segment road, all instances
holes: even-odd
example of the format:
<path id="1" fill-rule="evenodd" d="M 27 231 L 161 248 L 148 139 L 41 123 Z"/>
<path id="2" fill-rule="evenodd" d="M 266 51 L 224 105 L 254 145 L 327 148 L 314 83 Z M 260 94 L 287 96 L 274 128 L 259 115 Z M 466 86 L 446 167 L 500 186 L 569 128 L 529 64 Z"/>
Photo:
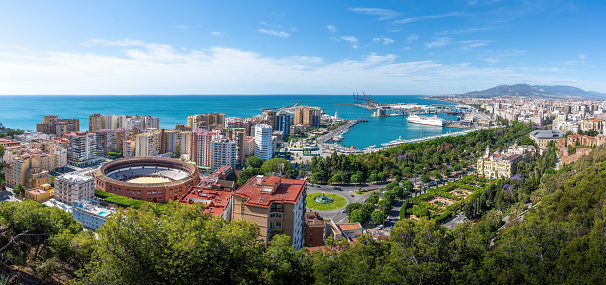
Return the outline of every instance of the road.
<path id="1" fill-rule="evenodd" d="M 334 187 L 336 186 L 326 185 L 310 184 L 307 190 L 308 194 L 321 192 L 339 194 L 347 199 L 347 204 L 356 203 L 363 203 L 368 197 L 372 192 L 368 192 L 362 195 L 355 194 L 359 186 L 338 186 L 343 190 L 335 190 Z M 344 213 L 345 207 L 336 210 L 326 211 L 321 211 L 313 210 L 318 212 L 323 218 L 329 218 L 338 223 L 347 223 L 347 215 Z M 370 185 L 364 187 L 367 189 L 377 189 L 385 186 L 383 185 Z"/>

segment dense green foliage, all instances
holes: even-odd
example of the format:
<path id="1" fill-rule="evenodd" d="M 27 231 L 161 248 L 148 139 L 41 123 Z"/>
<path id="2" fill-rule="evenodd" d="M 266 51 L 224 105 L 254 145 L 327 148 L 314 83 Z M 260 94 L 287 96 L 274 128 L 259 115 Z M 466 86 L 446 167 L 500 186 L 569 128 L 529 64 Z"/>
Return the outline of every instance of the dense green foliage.
<path id="1" fill-rule="evenodd" d="M 15 137 L 13 136 L 24 134 L 24 130 L 16 129 L 12 129 L 8 128 L 6 134 L 2 134 L 1 133 L 0 138 L 2 138 L 6 136 Z"/>
<path id="2" fill-rule="evenodd" d="M 131 208 L 139 209 L 143 207 L 143 205 L 153 203 L 147 201 L 139 200 L 123 196 L 118 195 L 113 193 L 110 193 L 95 189 L 95 196 L 100 198 L 109 203 L 114 204 L 120 207 L 127 208 Z M 163 205 L 162 203 L 157 205 Z"/>
<path id="3" fill-rule="evenodd" d="M 404 144 L 384 150 L 362 155 L 348 154 L 337 155 L 336 152 L 327 157 L 313 157 L 309 166 L 312 173 L 311 180 L 319 182 L 359 183 L 363 181 L 385 181 L 390 178 L 396 178 L 401 176 L 412 177 L 423 174 L 427 183 L 430 171 L 437 170 L 436 174 L 441 175 L 456 171 L 467 166 L 468 162 L 483 154 L 487 146 L 494 150 L 504 149 L 517 140 L 523 140 L 527 142 L 528 135 L 534 128 L 528 125 L 513 122 L 510 126 L 497 129 L 481 130 L 464 135 L 444 137 L 417 143 Z"/>
<path id="4" fill-rule="evenodd" d="M 260 158 L 256 156 L 251 156 L 247 158 L 246 163 L 247 168 L 261 168 L 264 162 L 263 159 Z"/>

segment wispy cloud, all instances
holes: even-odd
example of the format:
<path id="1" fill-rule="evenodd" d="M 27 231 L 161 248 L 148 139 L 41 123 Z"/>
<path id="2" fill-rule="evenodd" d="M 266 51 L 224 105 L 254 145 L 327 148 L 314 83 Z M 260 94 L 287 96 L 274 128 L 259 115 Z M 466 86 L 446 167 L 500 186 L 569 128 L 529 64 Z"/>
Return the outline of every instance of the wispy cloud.
<path id="1" fill-rule="evenodd" d="M 585 59 L 586 57 L 586 55 L 580 54 L 578 55 L 579 59 Z"/>
<path id="2" fill-rule="evenodd" d="M 227 33 L 223 32 L 216 31 L 214 32 L 213 32 L 210 34 L 216 37 L 227 37 Z"/>
<path id="3" fill-rule="evenodd" d="M 429 19 L 443 18 L 450 17 L 460 17 L 469 16 L 470 14 L 459 12 L 452 12 L 450 13 L 437 15 L 433 15 L 414 17 L 394 21 L 395 24 L 404 24 Z"/>
<path id="4" fill-rule="evenodd" d="M 29 50 L 8 47 L 0 49 L 0 94 L 343 94 L 343 90 L 360 89 L 373 85 L 373 94 L 451 94 L 483 89 L 500 84 L 523 82 L 547 84 L 564 81 L 585 89 L 603 91 L 604 87 L 601 81 L 575 77 L 575 73 L 562 68 L 479 67 L 466 62 L 447 64 L 429 60 L 423 61 L 406 61 L 393 54 L 367 54 L 357 58 L 346 58 L 328 62 L 321 58 L 300 56 L 274 57 L 239 49 L 215 47 L 199 50 L 190 50 L 164 44 L 130 40 L 114 41 L 98 39 L 88 45 L 107 45 L 119 51 L 120 55 L 101 54 L 99 50 L 81 53 L 49 51 L 42 53 L 33 53 Z M 449 87 L 436 90 L 437 85 Z M 512 54 L 524 51 L 508 51 Z M 508 53 L 501 50 L 493 53 Z"/>
<path id="5" fill-rule="evenodd" d="M 453 39 L 446 37 L 432 37 L 433 41 L 425 44 L 425 48 L 427 49 L 432 48 L 438 48 L 446 46 L 451 43 L 451 40 Z"/>
<path id="6" fill-rule="evenodd" d="M 291 34 L 287 32 L 283 31 L 270 30 L 266 29 L 259 29 L 258 32 L 259 32 L 282 38 L 289 38 Z"/>
<path id="7" fill-rule="evenodd" d="M 477 32 L 486 31 L 492 30 L 498 28 L 496 27 L 478 27 L 476 28 L 472 28 L 457 30 L 446 30 L 438 32 L 435 33 L 435 35 L 441 36 L 446 35 L 461 34 Z"/>
<path id="8" fill-rule="evenodd" d="M 333 32 L 337 32 L 337 28 L 333 25 L 327 25 L 326 27 L 329 31 Z"/>
<path id="9" fill-rule="evenodd" d="M 415 33 L 411 34 L 411 35 L 407 37 L 407 42 L 410 43 L 411 43 L 419 39 L 419 36 L 416 34 Z"/>
<path id="10" fill-rule="evenodd" d="M 507 58 L 524 54 L 528 51 L 518 50 L 508 50 L 504 51 L 496 50 L 488 50 L 490 51 L 485 51 L 483 55 L 480 56 L 476 59 L 486 62 L 490 64 L 495 64 L 503 61 Z"/>
<path id="11" fill-rule="evenodd" d="M 484 46 L 491 42 L 493 42 L 489 40 L 468 40 L 464 41 L 459 41 L 460 44 L 462 44 L 462 48 L 465 49 L 472 49 L 472 48 Z"/>
<path id="12" fill-rule="evenodd" d="M 383 45 L 386 45 L 391 44 L 395 42 L 396 41 L 390 38 L 382 37 L 376 37 L 378 38 L 373 38 L 373 41 L 376 42 L 382 42 Z"/>
<path id="13" fill-rule="evenodd" d="M 349 42 L 352 46 L 352 48 L 357 49 L 358 47 L 357 42 L 358 44 L 358 38 L 354 36 L 342 36 L 338 39 Z"/>
<path id="14" fill-rule="evenodd" d="M 355 8 L 351 8 L 348 10 L 361 14 L 379 16 L 379 20 L 386 20 L 394 18 L 402 14 L 398 12 L 393 10 L 388 9 L 376 8 L 365 8 L 357 7 Z"/>
<path id="15" fill-rule="evenodd" d="M 189 29 L 190 27 L 191 26 L 183 25 L 178 25 L 177 28 L 180 29 Z"/>

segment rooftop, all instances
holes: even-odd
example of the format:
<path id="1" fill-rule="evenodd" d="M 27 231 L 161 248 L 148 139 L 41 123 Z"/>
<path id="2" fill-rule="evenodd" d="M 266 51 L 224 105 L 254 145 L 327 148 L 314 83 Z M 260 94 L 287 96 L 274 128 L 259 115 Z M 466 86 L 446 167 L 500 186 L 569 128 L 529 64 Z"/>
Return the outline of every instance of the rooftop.
<path id="1" fill-rule="evenodd" d="M 563 131 L 557 130 L 536 130 L 532 132 L 531 131 L 530 136 L 535 138 L 538 139 L 554 139 L 563 137 L 565 133 Z"/>
<path id="2" fill-rule="evenodd" d="M 77 183 L 92 180 L 94 179 L 91 177 L 78 174 L 65 174 L 58 177 L 56 178 L 66 180 L 68 181 Z"/>
<path id="3" fill-rule="evenodd" d="M 272 176 L 267 177 L 260 175 L 251 178 L 247 182 L 234 192 L 234 194 L 248 199 L 245 204 L 248 205 L 268 208 L 273 203 L 290 203 L 294 204 L 298 201 L 306 187 L 306 181 L 294 179 L 287 179 L 272 175 Z"/>
<path id="4" fill-rule="evenodd" d="M 220 216 L 226 209 L 228 205 L 231 198 L 232 191 L 227 190 L 215 189 L 211 189 L 200 187 L 193 187 L 180 199 L 180 203 L 183 204 L 204 203 L 206 206 L 203 213 L 209 213 L 216 216 Z"/>
<path id="5" fill-rule="evenodd" d="M 318 212 L 313 212 L 310 211 L 306 212 L 306 222 L 307 226 L 324 226 L 324 221 L 322 217 L 320 216 Z"/>

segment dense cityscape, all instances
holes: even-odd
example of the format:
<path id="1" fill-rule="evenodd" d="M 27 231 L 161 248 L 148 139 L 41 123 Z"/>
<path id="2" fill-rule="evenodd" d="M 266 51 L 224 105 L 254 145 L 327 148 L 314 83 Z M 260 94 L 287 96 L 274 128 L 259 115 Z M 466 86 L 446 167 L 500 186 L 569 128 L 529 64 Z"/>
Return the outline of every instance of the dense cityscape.
<path id="1" fill-rule="evenodd" d="M 545 196 L 550 197 L 545 183 L 578 167 L 577 161 L 595 157 L 605 142 L 603 116 L 606 105 L 603 101 L 581 100 L 553 100 L 522 98 L 475 98 L 451 97 L 441 99 L 454 104 L 441 107 L 418 105 L 383 104 L 370 100 L 354 102 L 360 107 L 378 110 L 385 116 L 425 116 L 443 112 L 458 112 L 458 126 L 464 125 L 468 130 L 451 132 L 441 136 L 411 141 L 399 140 L 363 150 L 338 145 L 338 137 L 357 125 L 359 120 L 339 119 L 338 114 L 328 115 L 319 107 L 293 105 L 271 108 L 251 118 L 227 117 L 221 113 L 190 115 L 172 129 L 159 129 L 160 118 L 149 115 L 143 116 L 91 114 L 84 132 L 78 119 L 44 115 L 34 130 L 26 131 L 0 127 L 2 162 L 4 227 L 11 232 L 3 251 L 10 252 L 9 260 L 26 265 L 32 259 L 22 251 L 43 247 L 64 275 L 53 274 L 50 280 L 57 282 L 71 275 L 85 283 L 98 281 L 100 268 L 94 261 L 103 259 L 95 249 L 84 253 L 77 243 L 117 238 L 116 222 L 145 215 L 161 220 L 184 210 L 207 221 L 224 221 L 221 227 L 245 226 L 251 242 L 269 250 L 291 251 L 298 259 L 279 262 L 309 262 L 347 251 L 357 252 L 356 248 L 396 241 L 402 238 L 404 227 L 430 226 L 432 232 L 473 232 L 493 244 L 542 215 L 545 210 L 536 210 Z M 284 274 L 295 274 L 301 283 L 329 282 L 317 276 L 313 267 Z M 70 255 L 85 254 L 75 265 L 72 255 L 63 260 L 54 244 L 61 231 Z M 263 275 L 258 281 L 278 281 L 285 277 Z M 22 222 L 10 222 L 15 211 L 23 212 Z M 33 240 L 27 236 L 46 235 L 47 241 Z M 432 282 L 442 283 L 443 274 L 431 277 Z M 71 220 L 70 233 L 65 232 L 66 220 Z M 52 222 L 55 215 L 61 216 L 62 223 Z M 90 273 L 77 276 L 78 268 Z M 50 215 L 50 222 L 38 215 Z M 146 277 L 155 280 L 157 272 Z"/>
<path id="2" fill-rule="evenodd" d="M 449 0 L 427 1 L 140 1 L 21 1 L 3 1 L 0 15 L 0 285 L 33 284 L 171 284 L 606 284 L 606 100 L 604 36 L 606 1 Z"/>

